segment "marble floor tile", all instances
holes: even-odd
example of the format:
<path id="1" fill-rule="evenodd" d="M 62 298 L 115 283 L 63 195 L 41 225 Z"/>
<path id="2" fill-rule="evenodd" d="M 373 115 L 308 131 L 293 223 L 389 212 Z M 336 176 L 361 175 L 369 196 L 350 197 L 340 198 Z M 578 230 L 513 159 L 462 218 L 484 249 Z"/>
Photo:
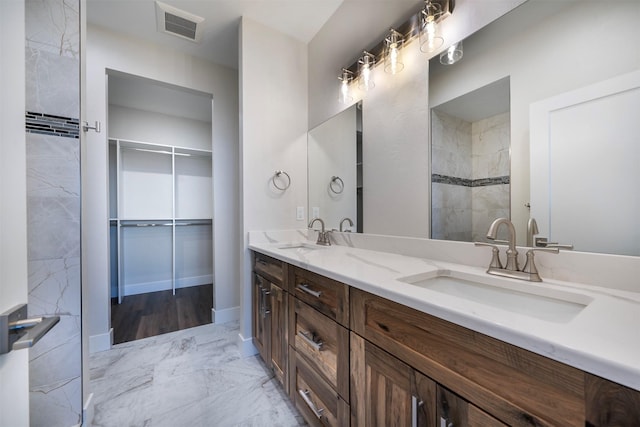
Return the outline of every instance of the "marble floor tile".
<path id="1" fill-rule="evenodd" d="M 210 324 L 117 345 L 110 350 L 93 354 L 90 360 L 90 375 L 95 407 L 93 425 L 97 427 L 122 426 L 166 427 L 188 426 L 193 427 L 228 426 L 298 426 L 306 424 L 271 373 L 257 356 L 242 358 L 236 344 L 239 329 L 238 322 L 221 325 Z"/>

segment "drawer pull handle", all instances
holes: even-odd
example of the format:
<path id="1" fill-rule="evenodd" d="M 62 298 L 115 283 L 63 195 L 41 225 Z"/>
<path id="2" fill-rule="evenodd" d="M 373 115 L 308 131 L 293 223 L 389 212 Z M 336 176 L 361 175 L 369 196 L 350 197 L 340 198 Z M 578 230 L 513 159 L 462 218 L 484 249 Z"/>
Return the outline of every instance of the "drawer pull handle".
<path id="1" fill-rule="evenodd" d="M 312 347 L 317 351 L 321 351 L 322 347 L 324 343 L 321 341 L 308 332 L 304 331 L 298 331 L 298 336 L 300 336 L 306 343 Z"/>
<path id="2" fill-rule="evenodd" d="M 261 297 L 261 302 L 262 308 L 261 308 L 263 320 L 269 313 L 270 315 L 270 309 L 267 309 L 266 302 L 266 298 L 264 298 L 272 293 L 265 288 L 261 288 L 262 298 Z"/>
<path id="3" fill-rule="evenodd" d="M 440 417 L 440 427 L 454 427 L 454 424 L 450 422 L 445 418 L 444 417 Z"/>
<path id="4" fill-rule="evenodd" d="M 418 408 L 424 405 L 424 403 L 422 400 L 418 400 L 418 396 L 412 396 L 411 417 L 412 423 L 412 427 L 417 427 L 418 425 Z"/>
<path id="5" fill-rule="evenodd" d="M 309 390 L 305 390 L 299 389 L 299 393 L 302 398 L 307 405 L 318 419 L 322 419 L 322 412 L 325 410 L 322 408 L 316 408 L 314 404 L 311 400 L 309 396 L 310 393 Z"/>
<path id="6" fill-rule="evenodd" d="M 304 292 L 317 298 L 320 298 L 321 294 L 321 291 L 315 291 L 311 289 L 310 289 L 308 284 L 300 283 L 302 284 L 298 284 L 296 288 Z"/>

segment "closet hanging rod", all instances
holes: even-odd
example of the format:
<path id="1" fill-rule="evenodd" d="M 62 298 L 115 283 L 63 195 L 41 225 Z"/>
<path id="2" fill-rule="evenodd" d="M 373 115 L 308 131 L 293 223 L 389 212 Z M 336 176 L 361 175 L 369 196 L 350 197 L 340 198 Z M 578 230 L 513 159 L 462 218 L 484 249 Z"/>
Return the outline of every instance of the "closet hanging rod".
<path id="1" fill-rule="evenodd" d="M 166 226 L 171 226 L 174 224 L 172 223 L 168 223 L 164 222 L 160 223 L 150 222 L 145 222 L 141 223 L 121 223 L 121 227 L 145 227 Z"/>
<path id="2" fill-rule="evenodd" d="M 159 154 L 163 154 L 179 156 L 191 157 L 193 155 L 186 153 L 174 152 L 163 150 L 148 149 L 144 148 L 128 147 L 123 147 L 123 148 L 137 151 L 154 153 Z"/>

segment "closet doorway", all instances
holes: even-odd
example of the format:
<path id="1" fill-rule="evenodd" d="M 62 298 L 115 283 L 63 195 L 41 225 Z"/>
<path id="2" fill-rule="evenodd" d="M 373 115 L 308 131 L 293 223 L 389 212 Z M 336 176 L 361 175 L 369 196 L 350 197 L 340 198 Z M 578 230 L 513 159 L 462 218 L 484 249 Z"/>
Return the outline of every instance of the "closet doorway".
<path id="1" fill-rule="evenodd" d="M 111 325 L 115 344 L 197 326 L 211 322 L 213 301 L 213 194 L 212 169 L 212 95 L 116 71 L 107 72 L 108 100 L 109 186 L 110 273 Z"/>

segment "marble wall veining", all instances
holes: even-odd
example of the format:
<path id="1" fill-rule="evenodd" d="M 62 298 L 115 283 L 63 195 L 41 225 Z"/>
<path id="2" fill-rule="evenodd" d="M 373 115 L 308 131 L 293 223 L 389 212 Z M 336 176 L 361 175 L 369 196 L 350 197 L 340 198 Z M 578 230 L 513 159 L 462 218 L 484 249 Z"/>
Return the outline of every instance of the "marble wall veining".
<path id="1" fill-rule="evenodd" d="M 60 315 L 60 321 L 30 352 L 30 418 L 32 426 L 71 425 L 79 424 L 82 420 L 80 276 L 80 159 L 78 131 L 79 103 L 79 0 L 27 0 L 25 4 L 26 51 L 26 127 L 28 251 L 29 292 L 28 303 L 30 316 Z"/>

